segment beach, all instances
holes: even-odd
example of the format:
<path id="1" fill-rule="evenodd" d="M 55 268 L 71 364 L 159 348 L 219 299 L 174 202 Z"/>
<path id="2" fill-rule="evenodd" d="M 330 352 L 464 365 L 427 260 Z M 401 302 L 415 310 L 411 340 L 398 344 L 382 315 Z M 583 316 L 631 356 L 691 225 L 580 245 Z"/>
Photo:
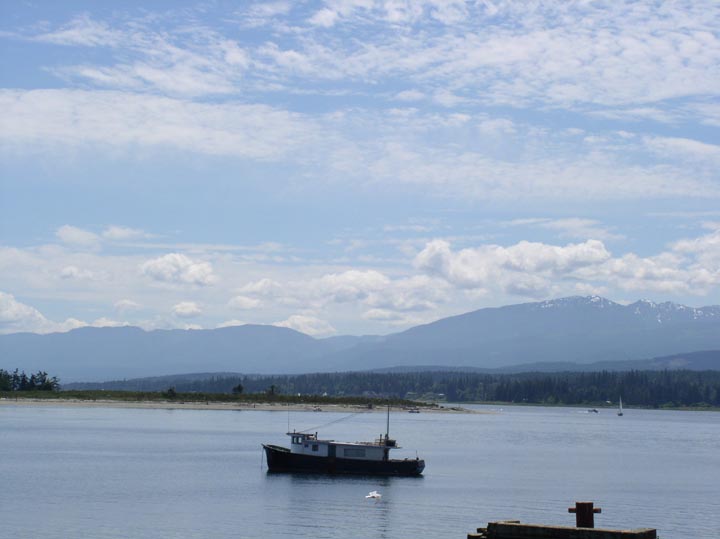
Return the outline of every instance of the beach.
<path id="1" fill-rule="evenodd" d="M 342 413 L 377 412 L 387 412 L 387 407 L 377 406 L 370 408 L 359 405 L 333 404 L 293 404 L 262 402 L 251 403 L 247 402 L 236 403 L 201 401 L 125 401 L 106 399 L 89 400 L 81 399 L 58 399 L 14 398 L 0 398 L 0 406 L 64 407 L 74 407 L 87 408 L 94 407 L 117 408 L 151 409 L 216 410 L 245 411 L 296 411 Z M 439 405 L 420 409 L 420 413 L 466 413 L 470 414 L 481 413 L 490 413 L 476 410 L 472 410 L 457 406 Z M 391 412 L 410 412 L 411 408 L 404 406 L 391 406 Z"/>

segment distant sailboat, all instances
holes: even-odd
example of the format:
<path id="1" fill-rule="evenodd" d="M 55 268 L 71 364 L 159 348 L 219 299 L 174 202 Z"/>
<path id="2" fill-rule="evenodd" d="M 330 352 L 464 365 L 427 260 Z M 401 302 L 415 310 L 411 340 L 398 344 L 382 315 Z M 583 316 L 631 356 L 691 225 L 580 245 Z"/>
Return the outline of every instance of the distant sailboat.
<path id="1" fill-rule="evenodd" d="M 623 416 L 622 399 L 620 396 L 619 401 L 619 405 L 617 415 L 619 416 Z"/>

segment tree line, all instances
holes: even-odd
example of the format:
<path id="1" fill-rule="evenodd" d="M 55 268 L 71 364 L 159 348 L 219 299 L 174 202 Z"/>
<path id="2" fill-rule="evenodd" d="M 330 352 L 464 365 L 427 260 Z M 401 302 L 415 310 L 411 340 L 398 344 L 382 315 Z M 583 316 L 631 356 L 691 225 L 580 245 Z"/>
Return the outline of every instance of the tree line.
<path id="1" fill-rule="evenodd" d="M 295 375 L 255 376 L 213 376 L 202 379 L 184 380 L 175 377 L 171 383 L 178 392 L 217 393 L 243 393 L 255 394 L 271 392 L 278 395 L 299 395 L 360 396 L 433 400 L 445 400 L 451 402 L 496 402 L 571 405 L 596 405 L 610 402 L 615 403 L 621 396 L 625 404 L 650 407 L 673 406 L 720 407 L 720 371 L 665 370 L 661 371 L 621 371 L 500 374 L 488 374 L 468 372 L 404 372 L 388 373 L 366 372 L 322 373 Z M 160 391 L 168 388 L 168 379 L 157 378 L 152 380 L 156 387 L 144 379 L 81 385 L 88 389 Z"/>
<path id="2" fill-rule="evenodd" d="M 45 371 L 39 371 L 29 376 L 23 371 L 21 372 L 17 369 L 12 373 L 0 368 L 0 391 L 56 391 L 61 387 L 57 377 L 50 377 Z"/>

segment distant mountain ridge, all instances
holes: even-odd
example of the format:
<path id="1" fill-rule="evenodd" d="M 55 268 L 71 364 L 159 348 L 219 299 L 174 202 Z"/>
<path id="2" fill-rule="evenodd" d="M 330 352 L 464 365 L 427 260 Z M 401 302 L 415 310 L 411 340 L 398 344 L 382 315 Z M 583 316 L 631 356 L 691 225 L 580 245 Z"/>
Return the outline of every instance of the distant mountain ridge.
<path id="1" fill-rule="evenodd" d="M 574 296 L 553 300 L 483 309 L 443 319 L 388 336 L 380 343 L 360 344 L 342 353 L 345 366 L 357 365 L 366 368 L 381 368 L 385 366 L 422 365 L 445 365 L 496 368 L 526 363 L 559 362 L 584 363 L 636 359 L 720 348 L 720 306 L 693 308 L 667 302 L 658 304 L 645 300 L 625 306 L 597 296 Z"/>
<path id="2" fill-rule="evenodd" d="M 720 348 L 720 306 L 693 308 L 669 302 L 657 303 L 646 300 L 624 305 L 596 296 L 574 296 L 560 299 L 482 309 L 432 322 L 386 336 L 345 336 L 317 339 L 291 329 L 272 326 L 248 325 L 209 330 L 164 330 L 146 331 L 131 327 L 109 328 L 82 328 L 65 333 L 0 335 L 0 367 L 7 369 L 44 370 L 66 381 L 93 381 L 197 372 L 235 372 L 267 374 L 365 370 L 413 366 L 436 366 L 499 369 L 530 364 L 621 362 Z"/>
<path id="3" fill-rule="evenodd" d="M 619 361 L 606 361 L 582 364 L 562 362 L 521 364 L 491 369 L 474 367 L 451 367 L 436 365 L 393 367 L 372 370 L 374 372 L 430 372 L 434 371 L 467 372 L 494 374 L 507 374 L 537 372 L 542 373 L 574 372 L 629 371 L 688 370 L 697 371 L 720 370 L 720 350 L 708 350 L 644 359 L 639 359 Z"/>

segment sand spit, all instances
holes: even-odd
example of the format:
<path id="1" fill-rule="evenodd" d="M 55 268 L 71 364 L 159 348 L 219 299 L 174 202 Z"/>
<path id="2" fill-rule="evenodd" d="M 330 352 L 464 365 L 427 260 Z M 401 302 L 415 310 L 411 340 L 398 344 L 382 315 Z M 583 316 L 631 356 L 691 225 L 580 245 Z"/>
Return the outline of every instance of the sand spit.
<path id="1" fill-rule="evenodd" d="M 63 399 L 5 398 L 0 398 L 0 406 L 70 407 L 100 407 L 146 409 L 172 409 L 205 410 L 256 411 L 285 411 L 334 412 L 344 413 L 353 412 L 386 412 L 386 407 L 375 407 L 371 409 L 364 406 L 336 404 L 291 404 L 259 402 L 255 403 L 226 403 L 222 402 L 144 401 L 97 400 Z M 457 406 L 441 405 L 436 407 L 420 408 L 419 413 L 467 413 L 471 414 L 488 412 L 467 409 Z M 392 406 L 391 412 L 410 412 L 411 408 Z"/>

